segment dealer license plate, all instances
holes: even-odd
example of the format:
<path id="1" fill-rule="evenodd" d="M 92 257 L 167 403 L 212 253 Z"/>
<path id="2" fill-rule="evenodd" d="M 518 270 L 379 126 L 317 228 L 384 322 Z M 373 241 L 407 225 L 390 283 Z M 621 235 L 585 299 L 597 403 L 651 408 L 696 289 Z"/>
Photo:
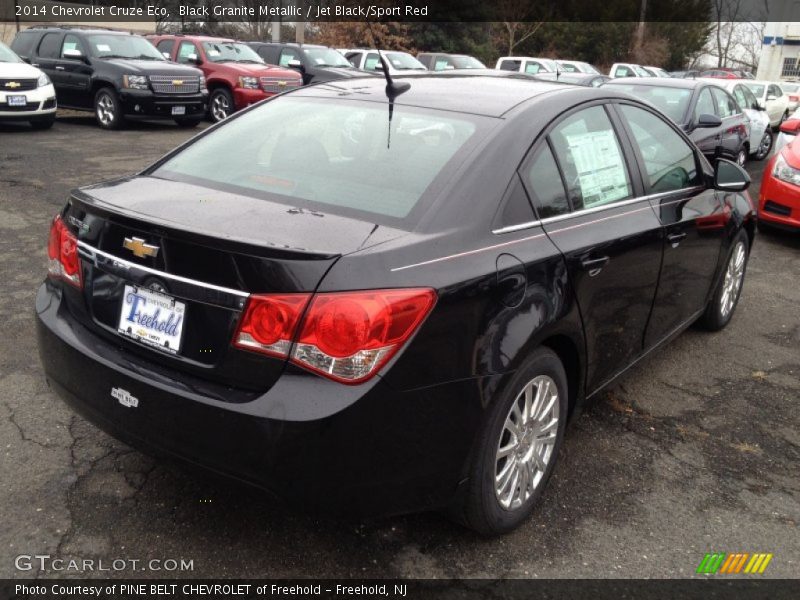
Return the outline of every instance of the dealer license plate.
<path id="1" fill-rule="evenodd" d="M 185 303 L 180 302 L 168 295 L 135 286 L 125 285 L 121 306 L 118 328 L 120 334 L 172 354 L 180 351 L 185 312 Z"/>
<path id="2" fill-rule="evenodd" d="M 173 106 L 172 109 L 172 115 L 175 116 L 181 115 L 185 115 L 186 111 L 186 107 L 184 106 Z"/>
<path id="3" fill-rule="evenodd" d="M 27 103 L 27 97 L 24 95 L 11 95 L 7 96 L 7 106 L 25 106 Z"/>

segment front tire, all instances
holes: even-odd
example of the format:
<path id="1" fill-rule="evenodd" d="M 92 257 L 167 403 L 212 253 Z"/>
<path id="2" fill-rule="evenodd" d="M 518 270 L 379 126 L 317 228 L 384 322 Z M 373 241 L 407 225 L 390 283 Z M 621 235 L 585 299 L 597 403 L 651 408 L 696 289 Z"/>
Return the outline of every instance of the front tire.
<path id="1" fill-rule="evenodd" d="M 124 117 L 121 104 L 118 96 L 114 90 L 105 86 L 96 92 L 94 104 L 96 120 L 101 128 L 112 130 L 118 129 L 122 127 L 124 123 Z"/>
<path id="2" fill-rule="evenodd" d="M 234 103 L 232 94 L 227 88 L 217 88 L 211 92 L 209 100 L 209 113 L 213 122 L 219 122 L 231 115 L 234 111 Z"/>
<path id="3" fill-rule="evenodd" d="M 484 535 L 497 535 L 511 531 L 528 518 L 551 476 L 564 435 L 568 409 L 568 386 L 565 370 L 557 355 L 549 348 L 539 348 L 532 353 L 497 396 L 479 437 L 473 459 L 466 488 L 451 510 L 451 516 L 466 526 Z"/>
<path id="4" fill-rule="evenodd" d="M 726 262 L 725 269 L 710 302 L 701 318 L 702 326 L 711 331 L 717 331 L 723 329 L 730 321 L 737 305 L 742 289 L 749 253 L 749 240 L 747 234 L 741 229 L 734 240 Z"/>

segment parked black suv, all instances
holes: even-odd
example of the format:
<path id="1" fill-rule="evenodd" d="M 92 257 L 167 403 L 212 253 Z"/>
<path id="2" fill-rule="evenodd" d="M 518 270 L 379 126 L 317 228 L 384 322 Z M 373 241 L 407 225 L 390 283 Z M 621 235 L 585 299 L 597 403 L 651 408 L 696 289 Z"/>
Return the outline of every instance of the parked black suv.
<path id="1" fill-rule="evenodd" d="M 86 29 L 62 27 L 33 27 L 17 34 L 11 47 L 22 59 L 39 68 L 49 76 L 55 88 L 59 107 L 80 110 L 94 110 L 99 126 L 108 129 L 116 129 L 122 126 L 127 116 L 173 119 L 181 126 L 193 127 L 203 118 L 208 94 L 202 72 L 198 69 L 166 61 L 160 52 L 145 38 L 125 32 L 105 29 Z"/>
<path id="2" fill-rule="evenodd" d="M 253 48 L 268 64 L 273 64 L 294 69 L 301 73 L 304 85 L 325 81 L 329 81 L 362 76 L 375 76 L 355 68 L 338 50 L 324 46 L 307 44 L 283 43 L 247 42 L 249 46 Z"/>

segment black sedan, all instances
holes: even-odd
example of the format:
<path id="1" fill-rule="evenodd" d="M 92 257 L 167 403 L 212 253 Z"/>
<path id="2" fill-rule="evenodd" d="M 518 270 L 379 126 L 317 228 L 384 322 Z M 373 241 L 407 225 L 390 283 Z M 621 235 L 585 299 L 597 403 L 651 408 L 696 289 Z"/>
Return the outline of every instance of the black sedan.
<path id="1" fill-rule="evenodd" d="M 624 91 L 655 106 L 679 125 L 709 159 L 720 157 L 730 158 L 743 167 L 749 155 L 750 121 L 736 101 L 726 90 L 709 82 L 690 79 L 643 78 L 639 79 L 616 79 L 603 84 L 616 90 Z"/>
<path id="2" fill-rule="evenodd" d="M 383 79 L 369 78 L 301 88 L 252 107 L 202 133 L 139 174 L 75 190 L 53 222 L 48 246 L 49 272 L 35 299 L 41 360 L 52 389 L 87 419 L 134 446 L 188 461 L 261 487 L 300 507 L 371 514 L 447 508 L 453 517 L 486 535 L 509 531 L 527 518 L 553 472 L 567 423 L 600 389 L 646 355 L 697 320 L 713 331 L 731 320 L 741 290 L 755 225 L 744 170 L 722 159 L 713 168 L 682 131 L 649 105 L 609 88 L 589 88 L 508 76 L 455 74 L 407 76 L 387 87 Z"/>

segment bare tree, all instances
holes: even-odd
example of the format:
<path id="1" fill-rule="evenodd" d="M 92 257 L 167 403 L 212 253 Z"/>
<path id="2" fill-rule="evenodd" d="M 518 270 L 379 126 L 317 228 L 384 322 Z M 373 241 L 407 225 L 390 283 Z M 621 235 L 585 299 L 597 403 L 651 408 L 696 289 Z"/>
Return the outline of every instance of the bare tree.
<path id="1" fill-rule="evenodd" d="M 507 55 L 513 55 L 515 47 L 535 34 L 544 24 L 545 20 L 534 20 L 533 9 L 535 5 L 528 0 L 498 0 L 495 4 L 500 15 L 507 20 L 498 23 L 496 36 L 499 47 L 505 47 Z"/>

